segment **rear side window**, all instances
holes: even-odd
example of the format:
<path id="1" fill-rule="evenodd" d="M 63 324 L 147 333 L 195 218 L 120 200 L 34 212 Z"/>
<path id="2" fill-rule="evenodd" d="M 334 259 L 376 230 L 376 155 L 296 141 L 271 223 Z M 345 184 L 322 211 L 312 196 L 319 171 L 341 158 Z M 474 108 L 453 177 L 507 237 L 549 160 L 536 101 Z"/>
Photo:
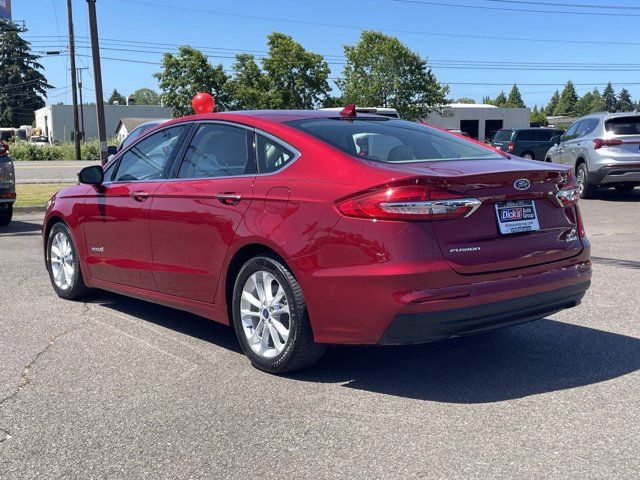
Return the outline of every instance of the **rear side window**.
<path id="1" fill-rule="evenodd" d="M 631 116 L 627 117 L 618 117 L 605 121 L 605 127 L 606 131 L 617 135 L 640 135 L 640 116 Z"/>
<path id="2" fill-rule="evenodd" d="M 221 124 L 204 124 L 199 126 L 187 149 L 178 173 L 178 178 L 212 178 L 250 174 L 255 173 L 255 168 L 250 139 L 253 133 L 247 129 Z"/>
<path id="3" fill-rule="evenodd" d="M 545 141 L 549 141 L 554 134 L 555 134 L 553 130 L 540 129 L 536 133 L 537 140 L 545 142 Z"/>
<path id="4" fill-rule="evenodd" d="M 538 135 L 537 137 L 536 131 L 530 130 L 524 130 L 516 132 L 515 139 L 519 141 L 533 141 L 538 140 Z"/>
<path id="5" fill-rule="evenodd" d="M 508 141 L 510 140 L 513 133 L 513 131 L 511 130 L 499 130 L 496 134 L 494 138 L 494 141 Z"/>
<path id="6" fill-rule="evenodd" d="M 262 135 L 258 135 L 257 144 L 257 151 L 260 173 L 272 173 L 282 168 L 295 158 L 295 154 L 284 146 Z"/>
<path id="7" fill-rule="evenodd" d="M 437 160 L 448 160 L 472 158 L 498 158 L 493 151 L 450 134 L 402 120 L 360 119 L 344 119 L 323 118 L 290 121 L 288 124 L 329 144 L 348 154 L 370 160 L 393 163 L 401 163 Z"/>

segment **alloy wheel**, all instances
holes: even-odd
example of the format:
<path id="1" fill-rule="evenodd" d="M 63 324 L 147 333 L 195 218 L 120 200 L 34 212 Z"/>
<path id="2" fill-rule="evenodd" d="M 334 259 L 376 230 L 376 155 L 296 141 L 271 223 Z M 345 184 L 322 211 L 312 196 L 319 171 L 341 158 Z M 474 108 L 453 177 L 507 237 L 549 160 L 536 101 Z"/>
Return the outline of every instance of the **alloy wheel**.
<path id="1" fill-rule="evenodd" d="M 56 233 L 51 243 L 50 252 L 50 263 L 54 281 L 57 287 L 62 290 L 66 290 L 70 288 L 72 284 L 75 269 L 74 264 L 74 255 L 70 240 L 63 231 Z"/>
<path id="2" fill-rule="evenodd" d="M 583 168 L 579 168 L 577 174 L 577 179 L 579 191 L 579 194 L 582 195 L 584 191 L 586 182 L 585 173 Z"/>
<path id="3" fill-rule="evenodd" d="M 273 358 L 283 352 L 289 338 L 290 328 L 290 305 L 285 291 L 280 283 L 274 275 L 264 270 L 259 270 L 252 274 L 246 281 L 243 288 L 240 305 L 240 313 L 243 331 L 250 347 L 258 356 L 265 358 Z"/>

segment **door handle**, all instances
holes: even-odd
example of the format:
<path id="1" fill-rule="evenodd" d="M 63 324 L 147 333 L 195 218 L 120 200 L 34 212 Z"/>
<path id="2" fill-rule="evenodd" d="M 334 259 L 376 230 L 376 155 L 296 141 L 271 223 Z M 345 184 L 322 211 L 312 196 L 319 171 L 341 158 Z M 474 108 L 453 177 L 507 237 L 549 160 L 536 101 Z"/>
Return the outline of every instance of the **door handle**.
<path id="1" fill-rule="evenodd" d="M 149 193 L 145 191 L 136 191 L 130 193 L 131 198 L 136 201 L 141 202 L 145 201 L 148 197 Z"/>
<path id="2" fill-rule="evenodd" d="M 219 193 L 214 197 L 221 203 L 228 206 L 232 206 L 236 205 L 240 202 L 242 198 L 241 194 L 237 193 L 232 193 L 227 192 L 223 193 Z"/>

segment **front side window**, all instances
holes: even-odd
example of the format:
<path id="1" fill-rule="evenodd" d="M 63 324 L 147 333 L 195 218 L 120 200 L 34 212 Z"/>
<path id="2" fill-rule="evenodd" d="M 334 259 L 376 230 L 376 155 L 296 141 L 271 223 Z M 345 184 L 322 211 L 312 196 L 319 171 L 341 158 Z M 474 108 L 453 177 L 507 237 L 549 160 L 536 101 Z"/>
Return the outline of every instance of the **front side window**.
<path id="1" fill-rule="evenodd" d="M 178 178 L 211 178 L 242 175 L 255 173 L 255 166 L 252 153 L 252 142 L 253 132 L 243 128 L 219 124 L 204 124 L 199 126 L 186 152 L 178 173 Z"/>
<path id="2" fill-rule="evenodd" d="M 272 173 L 282 168 L 295 158 L 295 154 L 281 145 L 262 135 L 258 135 L 257 144 L 257 150 L 260 173 Z"/>
<path id="3" fill-rule="evenodd" d="M 347 154 L 369 160 L 393 163 L 401 163 L 443 160 L 493 158 L 502 158 L 491 150 L 445 132 L 405 121 L 392 119 L 353 119 L 315 118 L 286 122 L 291 126 L 317 138 L 322 141 L 337 148 Z"/>
<path id="4" fill-rule="evenodd" d="M 143 130 L 143 127 L 138 127 L 135 129 L 125 138 L 120 146 L 120 149 L 124 149 L 140 136 Z"/>
<path id="5" fill-rule="evenodd" d="M 136 144 L 124 153 L 120 161 L 115 177 L 114 181 L 129 181 L 154 180 L 163 178 L 164 171 L 168 161 L 177 145 L 179 137 L 185 127 L 181 125 L 164 129 L 149 136 Z"/>
<path id="6" fill-rule="evenodd" d="M 577 136 L 577 132 L 579 127 L 582 122 L 579 121 L 570 126 L 566 133 L 565 134 L 563 139 L 564 141 L 573 139 Z"/>

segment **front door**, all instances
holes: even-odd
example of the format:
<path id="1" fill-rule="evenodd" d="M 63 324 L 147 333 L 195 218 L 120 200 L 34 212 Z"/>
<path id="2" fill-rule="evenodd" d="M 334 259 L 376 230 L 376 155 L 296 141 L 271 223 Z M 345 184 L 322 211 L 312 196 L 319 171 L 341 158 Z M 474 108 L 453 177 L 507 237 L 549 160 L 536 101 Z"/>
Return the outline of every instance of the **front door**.
<path id="1" fill-rule="evenodd" d="M 92 194 L 88 195 L 82 207 L 82 221 L 84 228 L 88 254 L 87 259 L 91 277 L 96 279 L 154 291 L 155 287 L 151 271 L 151 245 L 149 235 L 149 209 L 153 196 L 164 178 L 179 138 L 185 127 L 181 125 L 164 129 L 134 144 L 126 150 L 114 166 L 107 171 L 104 185 L 94 188 Z"/>
<path id="2" fill-rule="evenodd" d="M 159 292 L 199 301 L 213 303 L 219 278 L 229 246 L 233 242 L 236 231 L 251 201 L 256 168 L 253 145 L 254 133 L 252 129 L 219 122 L 200 124 L 185 152 L 182 162 L 174 168 L 174 178 L 161 185 L 154 196 L 150 212 L 150 228 L 153 257 L 153 276 Z"/>

